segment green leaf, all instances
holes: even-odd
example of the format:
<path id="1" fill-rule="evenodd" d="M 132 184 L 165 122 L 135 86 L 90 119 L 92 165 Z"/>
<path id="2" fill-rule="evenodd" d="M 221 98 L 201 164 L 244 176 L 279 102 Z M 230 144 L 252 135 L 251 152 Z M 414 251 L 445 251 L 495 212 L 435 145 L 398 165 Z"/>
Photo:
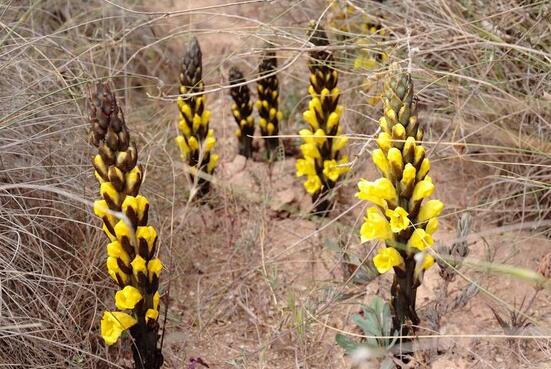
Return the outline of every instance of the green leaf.
<path id="1" fill-rule="evenodd" d="M 335 339 L 336 339 L 337 344 L 343 348 L 348 353 L 350 353 L 354 351 L 358 346 L 359 345 L 344 335 L 340 334 L 337 334 Z"/>

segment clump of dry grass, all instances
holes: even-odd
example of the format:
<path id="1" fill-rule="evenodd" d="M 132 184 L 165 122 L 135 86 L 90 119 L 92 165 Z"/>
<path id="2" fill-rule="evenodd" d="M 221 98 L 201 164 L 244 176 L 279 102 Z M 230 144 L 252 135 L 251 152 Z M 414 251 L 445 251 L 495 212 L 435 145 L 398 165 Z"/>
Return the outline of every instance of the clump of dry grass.
<path id="1" fill-rule="evenodd" d="M 99 320 L 110 285 L 105 277 L 101 233 L 91 215 L 90 201 L 94 192 L 89 164 L 91 152 L 86 143 L 86 114 L 82 98 L 88 95 L 85 87 L 94 76 L 109 76 L 122 67 L 122 63 L 128 63 L 124 69 L 135 78 L 117 81 L 119 86 L 130 80 L 126 87 L 147 87 L 149 80 L 140 76 L 146 63 L 142 56 L 130 60 L 130 54 L 152 39 L 151 28 L 141 26 L 146 31 L 135 37 L 125 36 L 128 30 L 144 20 L 139 17 L 121 17 L 122 12 L 112 7 L 107 9 L 98 1 L 82 4 L 51 1 L 28 6 L 18 6 L 8 3 L 0 6 L 3 32 L 0 37 L 0 248 L 0 361 L 3 365 L 34 367 L 119 367 L 109 363 L 104 346 L 98 335 Z M 157 51 L 152 47 L 150 55 Z"/>

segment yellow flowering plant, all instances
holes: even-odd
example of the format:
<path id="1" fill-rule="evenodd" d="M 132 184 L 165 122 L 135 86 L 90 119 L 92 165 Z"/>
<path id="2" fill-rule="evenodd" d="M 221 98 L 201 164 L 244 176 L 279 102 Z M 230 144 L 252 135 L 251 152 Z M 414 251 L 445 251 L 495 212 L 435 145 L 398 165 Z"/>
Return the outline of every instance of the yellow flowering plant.
<path id="1" fill-rule="evenodd" d="M 429 175 L 430 163 L 423 145 L 423 130 L 419 126 L 416 114 L 416 103 L 413 94 L 413 84 L 410 74 L 399 71 L 397 65 L 393 65 L 390 69 L 384 85 L 383 102 L 384 115 L 380 119 L 380 132 L 376 140 L 378 148 L 372 151 L 372 160 L 383 177 L 373 181 L 359 180 L 357 197 L 373 204 L 367 211 L 360 232 L 362 242 L 373 240 L 383 241 L 387 246 L 377 252 L 373 259 L 374 264 L 379 273 L 385 273 L 394 269 L 394 278 L 391 291 L 391 302 L 394 329 L 405 334 L 410 324 L 414 326 L 420 322 L 415 309 L 417 288 L 421 285 L 423 272 L 434 264 L 434 259 L 428 252 L 434 243 L 433 235 L 438 229 L 438 218 L 445 205 L 439 200 L 425 200 L 434 193 L 435 187 Z"/>
<path id="2" fill-rule="evenodd" d="M 198 186 L 198 194 L 203 195 L 208 193 L 210 182 L 199 176 L 199 172 L 206 172 L 209 176 L 213 174 L 220 157 L 212 151 L 217 141 L 214 135 L 214 131 L 209 127 L 211 113 L 205 108 L 204 83 L 202 79 L 202 53 L 197 39 L 193 37 L 188 48 L 183 57 L 179 76 L 180 82 L 179 91 L 180 95 L 177 100 L 179 111 L 179 122 L 178 127 L 180 133 L 175 140 L 180 150 L 182 159 L 187 162 L 191 169 L 191 178 L 194 184 Z"/>
<path id="3" fill-rule="evenodd" d="M 333 67 L 333 57 L 330 51 L 317 48 L 310 52 L 309 68 L 310 72 L 310 84 L 308 90 L 310 97 L 308 109 L 302 114 L 309 128 L 302 129 L 299 133 L 303 141 L 301 148 L 302 157 L 296 161 L 296 176 L 301 177 L 306 177 L 304 184 L 305 189 L 312 197 L 314 204 L 314 212 L 320 215 L 326 215 L 333 204 L 332 191 L 336 184 L 349 169 L 347 155 L 341 156 L 341 150 L 346 146 L 348 137 L 343 134 L 343 130 L 339 123 L 344 109 L 339 103 L 340 91 L 337 86 L 338 78 L 338 73 Z M 312 44 L 317 47 L 329 46 L 329 41 L 324 29 L 312 21 L 310 25 L 309 37 Z"/>
<path id="4" fill-rule="evenodd" d="M 120 289 L 115 294 L 115 306 L 117 310 L 104 312 L 100 327 L 101 335 L 107 345 L 114 345 L 127 329 L 134 340 L 132 347 L 136 369 L 159 369 L 163 362 L 163 356 L 159 345 L 159 278 L 162 268 L 162 263 L 157 257 L 157 233 L 154 227 L 148 225 L 149 202 L 145 196 L 138 194 L 144 173 L 142 167 L 137 164 L 137 150 L 130 137 L 124 118 L 115 98 L 108 85 L 98 84 L 90 99 L 90 135 L 92 144 L 99 149 L 92 161 L 96 178 L 99 182 L 101 199 L 94 202 L 94 212 L 103 221 L 103 230 L 108 238 L 106 267 L 109 275 Z"/>
<path id="5" fill-rule="evenodd" d="M 352 66 L 355 71 L 364 72 L 370 71 L 381 67 L 387 64 L 389 57 L 386 49 L 382 44 L 386 37 L 386 31 L 378 20 L 381 16 L 368 15 L 366 11 L 359 11 L 359 7 L 351 5 L 348 1 L 342 1 L 328 0 L 331 4 L 329 24 L 335 32 L 337 36 L 337 40 L 342 43 L 356 46 L 353 51 L 348 50 L 344 51 L 346 58 L 352 60 Z M 377 88 L 379 84 L 379 74 L 374 74 L 367 77 L 362 84 L 362 90 L 368 95 L 367 104 L 374 106 L 380 101 L 380 96 L 373 93 Z"/>
<path id="6" fill-rule="evenodd" d="M 266 153 L 269 160 L 274 160 L 279 143 L 279 138 L 274 136 L 279 135 L 279 124 L 283 118 L 282 112 L 279 109 L 280 96 L 279 87 L 279 83 L 277 75 L 277 59 L 275 51 L 268 45 L 267 45 L 258 68 L 260 78 L 257 82 L 257 91 L 258 99 L 255 104 L 259 115 L 259 125 L 261 133 L 265 138 L 265 143 Z"/>
<path id="7" fill-rule="evenodd" d="M 253 147 L 252 145 L 254 132 L 255 130 L 253 112 L 253 104 L 250 98 L 250 91 L 242 72 L 236 67 L 232 67 L 229 72 L 230 94 L 234 102 L 231 108 L 233 116 L 238 126 L 238 127 L 235 133 L 239 141 L 239 154 L 248 158 L 252 157 Z"/>

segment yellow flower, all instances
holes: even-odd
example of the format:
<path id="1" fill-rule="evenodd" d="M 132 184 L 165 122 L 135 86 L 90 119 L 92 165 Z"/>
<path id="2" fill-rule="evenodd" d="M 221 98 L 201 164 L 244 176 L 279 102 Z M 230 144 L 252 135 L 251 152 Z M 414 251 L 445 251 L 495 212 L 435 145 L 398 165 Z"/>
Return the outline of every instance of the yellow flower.
<path id="1" fill-rule="evenodd" d="M 321 157 L 318 149 L 316 145 L 315 144 L 311 144 L 305 143 L 307 144 L 302 144 L 300 147 L 304 157 L 310 157 L 315 159 L 319 159 Z"/>
<path id="2" fill-rule="evenodd" d="M 415 248 L 422 251 L 429 247 L 433 245 L 433 240 L 431 235 L 421 228 L 417 228 L 412 234 L 406 245 L 411 248 Z"/>
<path id="3" fill-rule="evenodd" d="M 118 276 L 124 284 L 128 282 L 128 277 L 120 268 L 116 257 L 108 257 L 106 263 L 108 274 L 112 277 L 114 281 L 118 283 L 119 281 L 120 280 L 116 277 Z"/>
<path id="4" fill-rule="evenodd" d="M 412 190 L 416 175 L 416 171 L 415 167 L 411 164 L 407 163 L 404 168 L 401 181 L 400 180 L 402 190 L 408 189 Z"/>
<path id="5" fill-rule="evenodd" d="M 422 223 L 432 218 L 438 217 L 442 213 L 444 206 L 443 202 L 439 200 L 429 200 L 422 205 L 420 209 L 416 220 L 418 223 Z"/>
<path id="6" fill-rule="evenodd" d="M 305 121 L 309 124 L 312 129 L 312 130 L 316 130 L 319 128 L 319 124 L 316 117 L 315 113 L 312 111 L 308 110 L 303 113 L 303 117 Z"/>
<path id="7" fill-rule="evenodd" d="M 387 209 L 385 213 L 390 220 L 390 225 L 393 233 L 397 233 L 407 228 L 410 222 L 407 211 L 401 207 L 398 207 L 393 210 Z"/>
<path id="8" fill-rule="evenodd" d="M 149 277 L 149 280 L 152 281 L 153 277 L 154 276 L 159 277 L 163 267 L 163 265 L 159 258 L 155 258 L 150 260 L 147 264 L 148 273 Z"/>
<path id="9" fill-rule="evenodd" d="M 438 222 L 437 218 L 431 218 L 427 223 L 425 230 L 428 234 L 433 235 L 438 229 Z"/>
<path id="10" fill-rule="evenodd" d="M 108 171 L 108 169 L 104 162 L 102 157 L 100 157 L 102 156 L 98 154 L 94 156 L 93 161 L 93 165 L 95 169 L 105 175 Z"/>
<path id="11" fill-rule="evenodd" d="M 371 240 L 380 240 L 384 241 L 393 239 L 393 235 L 391 227 L 387 219 L 380 213 L 378 209 L 374 207 L 367 208 L 367 215 L 364 219 L 364 222 L 361 227 L 360 231 L 361 241 L 362 243 Z"/>
<path id="12" fill-rule="evenodd" d="M 398 149 L 394 147 L 390 148 L 387 155 L 388 155 L 388 161 L 390 165 L 393 169 L 395 175 L 398 176 L 402 173 L 403 168 L 403 164 L 402 155 L 399 149 Z"/>
<path id="13" fill-rule="evenodd" d="M 310 175 L 304 183 L 304 187 L 308 193 L 313 195 L 314 194 L 320 190 L 322 186 L 322 183 L 320 179 L 317 175 Z"/>
<path id="14" fill-rule="evenodd" d="M 331 112 L 327 120 L 327 129 L 330 133 L 334 128 L 334 127 L 338 126 L 340 118 L 340 115 L 338 111 L 334 111 L 336 112 Z"/>
<path id="15" fill-rule="evenodd" d="M 116 292 L 115 297 L 115 303 L 116 307 L 120 310 L 129 310 L 134 308 L 138 302 L 142 300 L 143 297 L 138 289 L 132 286 L 126 286 L 121 290 Z"/>
<path id="16" fill-rule="evenodd" d="M 189 105 L 185 103 L 181 97 L 178 97 L 178 99 L 177 103 L 183 116 L 188 120 L 191 120 L 192 118 L 191 109 Z"/>
<path id="17" fill-rule="evenodd" d="M 133 273 L 136 278 L 138 278 L 138 274 L 141 273 L 146 274 L 146 262 L 144 258 L 143 258 L 139 255 L 137 255 L 131 263 L 132 269 L 133 269 Z"/>
<path id="18" fill-rule="evenodd" d="M 191 130 L 186 120 L 185 119 L 181 119 L 179 122 L 178 127 L 182 134 L 188 137 L 191 135 Z"/>
<path id="19" fill-rule="evenodd" d="M 299 135 L 301 136 L 305 143 L 310 144 L 315 144 L 319 146 L 321 146 L 324 142 L 326 138 L 325 137 L 325 132 L 321 129 L 317 129 L 315 133 L 308 129 L 303 129 L 299 131 Z"/>
<path id="20" fill-rule="evenodd" d="M 198 131 L 202 124 L 202 121 L 200 116 L 196 114 L 195 114 L 192 121 L 193 130 L 196 132 Z"/>
<path id="21" fill-rule="evenodd" d="M 336 160 L 326 160 L 325 159 L 324 164 L 323 174 L 332 181 L 335 182 L 337 181 L 341 173 L 340 169 L 338 167 Z"/>
<path id="22" fill-rule="evenodd" d="M 160 294 L 157 290 L 153 296 L 153 309 L 157 310 L 159 309 L 160 295 Z"/>
<path id="23" fill-rule="evenodd" d="M 122 312 L 114 311 L 112 312 L 104 312 L 101 322 L 101 335 L 107 345 L 111 345 L 117 342 L 123 331 L 128 329 L 137 323 L 136 319 L 129 315 Z"/>
<path id="24" fill-rule="evenodd" d="M 417 180 L 421 180 L 426 176 L 430 169 L 430 163 L 429 159 L 425 158 L 424 158 L 422 162 L 419 170 L 417 174 Z"/>
<path id="25" fill-rule="evenodd" d="M 94 212 L 97 217 L 102 218 L 107 215 L 110 211 L 108 206 L 105 200 L 95 200 L 94 203 L 93 208 Z"/>
<path id="26" fill-rule="evenodd" d="M 297 159 L 296 164 L 296 175 L 297 177 L 306 176 L 311 176 L 316 175 L 316 171 L 314 159 L 309 157 L 307 157 L 303 159 Z"/>
<path id="27" fill-rule="evenodd" d="M 125 184 L 125 189 L 126 193 L 132 193 L 134 188 L 140 184 L 142 177 L 142 173 L 139 167 L 137 166 L 124 176 L 126 177 Z"/>
<path id="28" fill-rule="evenodd" d="M 191 151 L 197 151 L 199 148 L 199 144 L 197 140 L 194 136 L 190 136 L 188 140 L 188 144 L 190 148 Z"/>
<path id="29" fill-rule="evenodd" d="M 333 138 L 332 147 L 332 152 L 335 153 L 336 153 L 341 150 L 345 147 L 348 141 L 348 136 L 340 135 L 337 136 Z"/>
<path id="30" fill-rule="evenodd" d="M 121 220 L 115 225 L 114 229 L 116 234 L 117 239 L 122 240 L 124 236 L 125 237 L 129 239 L 131 238 L 132 231 L 130 227 L 122 220 Z"/>
<path id="31" fill-rule="evenodd" d="M 402 257 L 399 252 L 395 249 L 391 247 L 386 247 L 378 250 L 378 254 L 373 258 L 373 262 L 377 270 L 381 274 L 386 273 L 394 267 L 402 265 L 404 261 Z"/>
<path id="32" fill-rule="evenodd" d="M 382 130 L 386 133 L 390 135 L 390 130 L 388 122 L 386 118 L 385 117 L 381 117 L 379 120 L 379 125 Z"/>
<path id="33" fill-rule="evenodd" d="M 423 270 L 427 270 L 428 269 L 434 265 L 435 261 L 433 256 L 429 254 L 426 254 L 423 260 L 422 266 L 421 266 Z"/>
<path id="34" fill-rule="evenodd" d="M 411 199 L 414 201 L 418 201 L 432 195 L 434 191 L 434 186 L 432 182 L 432 179 L 428 176 L 426 176 L 425 179 L 419 182 L 415 185 Z"/>
<path id="35" fill-rule="evenodd" d="M 204 110 L 202 115 L 201 117 L 201 121 L 202 125 L 206 127 L 208 124 L 210 119 L 211 113 L 210 111 L 206 110 Z"/>
<path id="36" fill-rule="evenodd" d="M 116 207 L 120 206 L 120 202 L 121 200 L 119 194 L 116 190 L 111 182 L 105 182 L 100 185 L 100 193 L 103 198 L 107 201 L 108 201 L 112 202 Z"/>
<path id="37" fill-rule="evenodd" d="M 154 227 L 150 226 L 141 226 L 137 228 L 136 237 L 138 241 L 140 255 L 143 251 L 147 251 L 147 255 L 150 254 L 154 247 L 157 237 L 157 233 Z M 142 243 L 146 245 L 146 250 L 142 250 Z"/>
<path id="38" fill-rule="evenodd" d="M 210 152 L 217 142 L 215 137 L 212 135 L 210 135 L 210 132 L 213 130 L 209 130 L 209 137 L 208 135 L 205 141 L 205 150 L 206 152 Z"/>
<path id="39" fill-rule="evenodd" d="M 116 240 L 107 245 L 107 252 L 109 257 L 117 258 L 123 261 L 125 265 L 128 265 L 130 261 L 129 256 L 125 250 L 123 248 L 120 242 Z"/>
<path id="40" fill-rule="evenodd" d="M 399 123 L 397 124 L 395 124 L 392 128 L 392 136 L 394 140 L 399 140 L 401 141 L 405 139 L 405 129 L 403 125 Z"/>
<path id="41" fill-rule="evenodd" d="M 380 171 L 383 176 L 388 178 L 392 177 L 390 175 L 390 166 L 388 160 L 383 151 L 383 150 L 379 149 L 375 149 L 372 153 L 372 159 L 374 163 Z"/>
<path id="42" fill-rule="evenodd" d="M 309 110 L 313 112 L 318 114 L 319 116 L 323 116 L 323 110 L 322 108 L 320 99 L 317 97 L 313 97 L 309 102 Z"/>
<path id="43" fill-rule="evenodd" d="M 123 212 L 128 215 L 128 208 L 132 208 L 133 212 L 136 214 L 138 222 L 143 219 L 146 210 L 149 206 L 148 200 L 142 195 L 135 196 L 137 197 L 131 196 L 126 196 L 122 204 L 121 208 Z"/>
<path id="44" fill-rule="evenodd" d="M 421 163 L 421 160 L 424 159 L 425 153 L 425 148 L 421 145 L 417 145 L 415 146 L 414 155 L 414 162 L 416 166 L 418 164 L 416 163 Z"/>
<path id="45" fill-rule="evenodd" d="M 389 179 L 385 178 L 380 178 L 373 182 L 370 182 L 364 179 L 361 179 L 358 184 L 359 192 L 355 195 L 360 199 L 369 201 L 373 203 L 382 207 L 386 208 L 387 204 L 387 201 L 396 202 L 397 197 L 397 193 L 392 183 Z"/>
<path id="46" fill-rule="evenodd" d="M 159 315 L 159 313 L 157 310 L 153 309 L 148 309 L 145 314 L 146 322 L 148 322 L 151 320 L 157 320 Z"/>
<path id="47" fill-rule="evenodd" d="M 215 169 L 217 164 L 219 160 L 219 155 L 217 154 L 211 154 L 210 157 L 209 161 L 207 165 L 207 170 L 209 173 L 213 173 L 214 169 Z"/>
<path id="48" fill-rule="evenodd" d="M 385 132 L 381 132 L 378 137 L 376 141 L 380 149 L 384 151 L 388 151 L 392 146 L 392 140 L 391 136 L 387 133 Z"/>

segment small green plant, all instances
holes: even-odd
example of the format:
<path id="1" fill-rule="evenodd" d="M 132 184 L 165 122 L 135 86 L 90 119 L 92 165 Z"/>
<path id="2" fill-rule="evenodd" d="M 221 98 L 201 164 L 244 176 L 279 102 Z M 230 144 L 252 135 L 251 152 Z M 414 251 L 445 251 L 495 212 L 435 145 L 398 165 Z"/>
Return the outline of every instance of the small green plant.
<path id="1" fill-rule="evenodd" d="M 257 83 L 257 89 L 258 99 L 256 102 L 256 106 L 259 116 L 259 124 L 261 135 L 265 137 L 265 147 L 267 156 L 270 161 L 276 159 L 277 155 L 277 149 L 279 146 L 279 138 L 275 136 L 279 135 L 279 124 L 282 119 L 282 114 L 279 110 L 279 102 L 280 98 L 279 85 L 277 74 L 277 60 L 275 51 L 268 45 L 262 57 L 258 70 L 260 78 Z"/>
<path id="2" fill-rule="evenodd" d="M 239 154 L 248 158 L 252 157 L 253 147 L 252 145 L 254 132 L 255 130 L 253 112 L 253 104 L 250 98 L 250 91 L 242 72 L 236 67 L 231 67 L 229 74 L 230 93 L 234 102 L 231 108 L 233 116 L 238 126 L 235 132 L 239 142 Z"/>
<path id="3" fill-rule="evenodd" d="M 110 241 L 107 247 L 107 271 L 120 289 L 115 295 L 115 304 L 117 311 L 105 311 L 101 322 L 101 335 L 108 346 L 117 342 L 124 331 L 129 330 L 134 341 L 132 345 L 135 369 L 159 369 L 164 361 L 159 344 L 159 279 L 163 264 L 157 256 L 157 232 L 153 226 L 148 225 L 149 202 L 139 191 L 143 176 L 143 169 L 137 163 L 137 150 L 130 137 L 123 115 L 117 104 L 115 96 L 107 85 L 98 84 L 90 100 L 91 143 L 99 149 L 92 162 L 95 169 L 95 175 L 100 185 L 101 200 L 94 201 L 94 213 L 103 220 L 103 229 Z"/>
<path id="4" fill-rule="evenodd" d="M 297 160 L 296 167 L 296 173 L 297 177 L 306 176 L 304 186 L 306 190 L 312 197 L 314 204 L 314 213 L 321 215 L 327 215 L 333 204 L 332 191 L 339 179 L 349 170 L 347 155 L 341 156 L 341 151 L 346 145 L 349 137 L 342 135 L 342 127 L 338 124 L 344 110 L 343 106 L 339 105 L 340 91 L 337 86 L 338 80 L 338 73 L 333 67 L 333 55 L 329 50 L 319 48 L 329 46 L 329 41 L 323 28 L 312 21 L 310 24 L 309 39 L 316 48 L 310 54 L 309 68 L 310 72 L 310 85 L 308 89 L 311 98 L 308 109 L 303 115 L 305 120 L 308 124 L 308 128 L 302 129 L 299 133 L 305 143 L 301 147 L 303 158 Z"/>
<path id="5" fill-rule="evenodd" d="M 432 236 L 438 229 L 438 218 L 445 204 L 438 200 L 423 201 L 433 194 L 435 187 L 428 175 L 430 163 L 422 144 L 423 133 L 416 116 L 416 104 L 413 93 L 413 82 L 409 73 L 400 71 L 395 63 L 390 68 L 384 86 L 383 101 L 384 115 L 379 120 L 381 131 L 377 139 L 378 148 L 372 151 L 372 160 L 383 177 L 372 182 L 362 179 L 358 184 L 359 191 L 356 195 L 359 199 L 371 202 L 374 206 L 368 208 L 360 233 L 362 242 L 373 240 L 383 241 L 386 247 L 380 249 L 372 261 L 380 274 L 394 269 L 394 276 L 391 291 L 391 305 L 393 317 L 393 329 L 398 331 L 403 335 L 407 335 L 420 321 L 416 311 L 416 301 L 417 289 L 421 285 L 423 272 L 434 264 L 434 260 L 429 251 L 434 242 Z"/>
<path id="6" fill-rule="evenodd" d="M 346 336 L 341 334 L 336 334 L 336 341 L 347 353 L 352 355 L 356 361 L 363 361 L 366 359 L 379 359 L 380 363 L 380 369 L 390 369 L 395 367 L 393 358 L 390 353 L 392 348 L 397 341 L 397 331 L 393 330 L 392 315 L 390 305 L 378 296 L 374 296 L 369 305 L 363 307 L 362 315 L 357 314 L 352 317 L 353 321 L 362 331 L 366 337 L 357 342 Z"/>
<path id="7" fill-rule="evenodd" d="M 213 174 L 219 159 L 217 154 L 212 153 L 216 140 L 213 129 L 209 129 L 209 124 L 211 113 L 205 108 L 204 83 L 202 79 L 202 54 L 198 40 L 194 37 L 184 55 L 181 66 L 179 96 L 177 101 L 179 110 L 180 120 L 178 125 L 180 133 L 176 138 L 176 143 L 180 149 L 182 160 L 186 161 L 191 169 L 191 178 L 194 185 L 198 187 L 198 194 L 203 195 L 208 192 L 211 182 L 200 176 L 199 172 L 205 172 L 209 175 Z"/>

